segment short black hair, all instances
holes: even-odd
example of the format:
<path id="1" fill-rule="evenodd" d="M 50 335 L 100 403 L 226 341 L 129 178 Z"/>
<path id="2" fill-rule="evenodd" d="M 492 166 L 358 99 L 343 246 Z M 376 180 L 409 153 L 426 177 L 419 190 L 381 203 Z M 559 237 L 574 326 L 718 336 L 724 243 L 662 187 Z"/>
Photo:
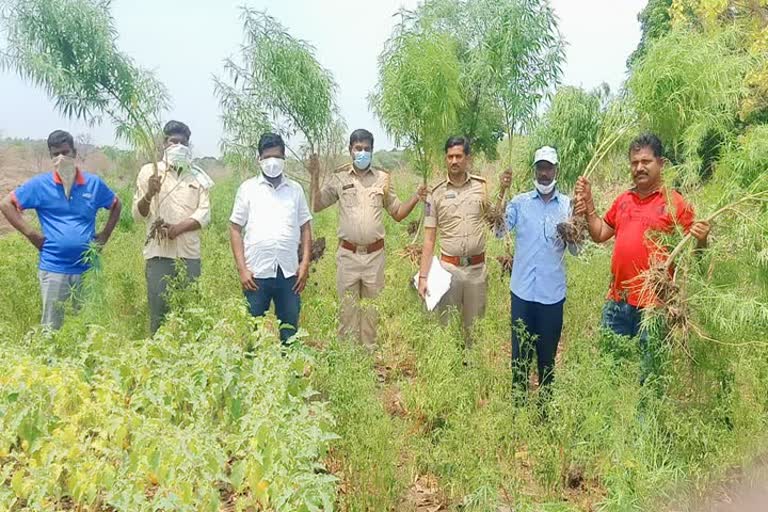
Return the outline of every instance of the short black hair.
<path id="1" fill-rule="evenodd" d="M 68 132 L 61 130 L 55 130 L 48 136 L 47 141 L 47 145 L 49 150 L 55 147 L 62 146 L 60 145 L 68 144 L 73 151 L 76 151 L 73 136 Z"/>
<path id="2" fill-rule="evenodd" d="M 463 146 L 464 154 L 468 157 L 471 153 L 471 146 L 468 138 L 463 136 L 451 136 L 446 142 L 444 150 L 446 154 L 450 148 L 457 146 Z"/>
<path id="3" fill-rule="evenodd" d="M 283 138 L 278 134 L 269 132 L 261 135 L 258 145 L 259 156 L 261 156 L 265 150 L 276 147 L 279 147 L 281 150 L 284 157 L 285 155 L 285 144 Z"/>
<path id="4" fill-rule="evenodd" d="M 165 138 L 169 138 L 174 135 L 181 135 L 185 137 L 188 142 L 191 137 L 191 131 L 189 127 L 184 123 L 175 120 L 171 120 L 164 126 L 163 131 Z"/>
<path id="5" fill-rule="evenodd" d="M 641 134 L 632 141 L 629 147 L 629 155 L 644 148 L 651 148 L 656 158 L 659 158 L 663 157 L 663 145 L 659 137 L 652 133 L 648 132 Z"/>
<path id="6" fill-rule="evenodd" d="M 369 131 L 365 129 L 356 129 L 351 133 L 350 137 L 349 146 L 353 146 L 356 142 L 370 142 L 372 149 L 374 145 L 374 138 L 373 134 Z"/>

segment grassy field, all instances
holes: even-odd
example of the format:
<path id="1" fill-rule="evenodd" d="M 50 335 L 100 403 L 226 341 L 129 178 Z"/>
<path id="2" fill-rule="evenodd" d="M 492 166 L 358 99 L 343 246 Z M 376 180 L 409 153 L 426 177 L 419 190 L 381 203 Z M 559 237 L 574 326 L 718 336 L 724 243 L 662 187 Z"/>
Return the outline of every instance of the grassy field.
<path id="1" fill-rule="evenodd" d="M 701 278 L 733 294 L 733 305 L 708 304 L 704 296 L 692 301 L 696 319 L 716 341 L 690 339 L 689 356 L 674 348 L 665 350 L 663 374 L 655 386 L 639 386 L 638 351 L 631 341 L 602 336 L 597 326 L 609 279 L 610 247 L 589 247 L 579 259 L 569 259 L 565 328 L 551 402 L 541 406 L 535 393 L 529 405 L 515 408 L 511 399 L 509 323 L 509 283 L 494 260 L 491 264 L 487 315 L 477 327 L 475 348 L 465 352 L 457 322 L 443 328 L 424 310 L 409 282 L 417 268 L 398 253 L 410 241 L 405 226 L 388 221 L 386 290 L 371 306 L 379 309 L 381 350 L 373 357 L 337 338 L 334 249 L 336 214 L 333 208 L 315 218 L 315 236 L 328 238 L 330 250 L 314 268 L 302 305 L 303 350 L 287 359 L 279 357 L 274 337 L 260 337 L 252 358 L 262 358 L 281 379 L 305 364 L 303 385 L 320 393 L 308 405 L 319 409 L 309 416 L 296 400 L 264 403 L 263 398 L 249 397 L 256 416 L 263 407 L 287 407 L 275 431 L 301 436 L 289 423 L 298 417 L 314 436 L 303 444 L 311 453 L 292 451 L 291 443 L 280 444 L 283 455 L 321 463 L 336 477 L 335 501 L 339 510 L 497 511 L 656 510 L 681 493 L 705 493 L 709 483 L 759 451 L 766 425 L 768 398 L 768 358 L 765 348 L 768 319 L 759 305 L 768 301 L 768 272 L 754 261 L 755 246 L 740 242 L 738 224 L 717 229 L 712 255 L 703 258 Z M 193 356 L 188 344 L 221 345 L 224 357 L 247 340 L 245 308 L 228 244 L 227 224 L 237 180 L 221 181 L 213 193 L 213 222 L 204 235 L 203 276 L 197 287 L 175 296 L 176 315 L 153 341 L 145 341 L 148 322 L 142 258 L 143 228 L 125 215 L 106 251 L 87 309 L 52 339 L 32 330 L 39 318 L 39 300 L 33 247 L 15 235 L 1 238 L 0 283 L 5 294 L 0 320 L 5 367 L 37 372 L 73 351 L 85 361 L 89 350 L 111 354 L 109 361 L 120 361 L 114 345 L 106 352 L 82 341 L 106 331 L 132 355 L 144 345 L 162 353 L 166 344 L 171 348 L 161 359 Z M 310 501 L 329 492 L 321 470 L 297 469 L 307 480 L 295 480 L 292 505 L 269 504 L 280 510 L 300 510 L 302 481 L 306 484 L 307 501 L 322 509 L 322 501 Z M 0 379 L 0 413 L 8 410 L 14 384 L 33 377 L 22 370 Z M 8 486 L 23 449 L 14 439 L 0 459 Z M 232 426 L 208 418 L 195 425 L 215 436 L 231 433 Z M 718 191 L 705 188 L 694 200 L 703 207 L 713 203 Z M 395 174 L 403 198 L 413 189 L 410 176 Z M 291 386 L 290 382 L 266 384 L 243 378 L 240 385 Z M 501 254 L 503 244 L 493 241 L 491 255 Z M 151 363 L 137 359 L 136 372 Z M 157 435 L 171 435 L 158 426 Z M 214 364 L 202 372 L 219 371 Z M 121 195 L 127 204 L 130 190 Z"/>

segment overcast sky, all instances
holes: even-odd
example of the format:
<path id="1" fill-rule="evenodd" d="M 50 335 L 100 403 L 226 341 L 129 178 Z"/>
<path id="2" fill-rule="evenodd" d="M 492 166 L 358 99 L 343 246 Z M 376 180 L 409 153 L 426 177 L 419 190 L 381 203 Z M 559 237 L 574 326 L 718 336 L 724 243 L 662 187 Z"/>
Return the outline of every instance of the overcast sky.
<path id="1" fill-rule="evenodd" d="M 242 36 L 239 8 L 246 0 L 187 0 L 183 2 L 158 2 L 154 0 L 113 0 L 112 9 L 119 35 L 119 47 L 144 67 L 154 71 L 170 91 L 173 106 L 169 116 L 186 122 L 191 126 L 197 156 L 218 155 L 221 130 L 218 105 L 213 93 L 212 76 L 221 74 L 224 58 L 237 52 Z M 368 127 L 377 135 L 377 147 L 383 149 L 391 144 L 368 108 L 366 99 L 376 82 L 377 58 L 394 24 L 393 14 L 402 6 L 412 9 L 418 0 L 249 0 L 248 6 L 266 10 L 285 24 L 293 35 L 312 42 L 316 46 L 319 61 L 333 73 L 339 86 L 338 102 L 349 128 Z M 605 81 L 615 90 L 625 78 L 625 61 L 638 43 L 640 36 L 637 14 L 645 4 L 646 0 L 551 0 L 560 20 L 560 30 L 568 44 L 563 83 L 591 88 Z M 53 104 L 40 89 L 25 83 L 7 71 L 0 75 L 0 136 L 42 138 L 55 128 L 67 129 L 76 135 L 88 133 L 97 144 L 114 144 L 114 132 L 110 125 L 90 127 L 63 119 L 54 109 Z"/>

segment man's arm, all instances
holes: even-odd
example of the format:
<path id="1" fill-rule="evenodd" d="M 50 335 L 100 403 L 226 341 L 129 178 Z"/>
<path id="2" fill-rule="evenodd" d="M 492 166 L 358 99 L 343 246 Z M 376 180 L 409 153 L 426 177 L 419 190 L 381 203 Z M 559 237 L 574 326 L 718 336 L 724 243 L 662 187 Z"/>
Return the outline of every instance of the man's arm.
<path id="1" fill-rule="evenodd" d="M 244 248 L 244 243 L 242 235 L 242 226 L 230 221 L 230 239 L 231 247 L 235 261 L 236 267 L 238 271 L 242 289 L 249 291 L 257 291 L 257 286 L 253 274 L 248 270 L 245 259 Z"/>
<path id="2" fill-rule="evenodd" d="M 332 205 L 338 198 L 328 186 L 321 191 L 319 182 L 321 170 L 317 155 L 311 155 L 308 167 L 310 175 L 310 194 L 311 208 L 313 213 L 318 213 Z"/>
<path id="3" fill-rule="evenodd" d="M 201 188 L 197 209 L 191 214 L 189 218 L 182 221 L 176 224 L 169 226 L 168 233 L 168 237 L 172 240 L 180 235 L 185 233 L 199 230 L 208 225 L 210 221 L 210 197 L 208 189 Z"/>
<path id="4" fill-rule="evenodd" d="M 427 293 L 427 278 L 431 269 L 436 240 L 436 228 L 432 227 L 426 227 L 425 229 L 424 240 L 418 282 L 418 291 L 422 299 L 426 299 Z"/>
<path id="5" fill-rule="evenodd" d="M 578 179 L 575 190 L 576 202 L 575 215 L 585 216 L 587 221 L 589 234 L 593 241 L 597 243 L 602 243 L 608 240 L 614 236 L 615 232 L 614 228 L 609 225 L 600 217 L 596 213 L 590 184 L 588 180 L 583 176 Z"/>
<path id="6" fill-rule="evenodd" d="M 301 294 L 305 288 L 309 273 L 311 262 L 312 236 L 311 222 L 307 221 L 300 227 L 301 240 L 302 256 L 296 283 L 293 289 L 294 293 Z"/>
<path id="7" fill-rule="evenodd" d="M 138 220 L 147 218 L 150 212 L 150 207 L 152 199 L 159 193 L 162 185 L 162 180 L 160 176 L 153 173 L 146 178 L 140 170 L 137 180 L 136 191 L 133 200 L 133 216 Z"/>
<path id="8" fill-rule="evenodd" d="M 426 186 L 422 184 L 419 187 L 416 192 L 407 202 L 400 204 L 398 210 L 391 214 L 392 218 L 398 223 L 408 217 L 419 202 L 425 200 L 427 195 L 427 190 Z M 391 191 L 386 193 L 392 193 Z"/>
<path id="9" fill-rule="evenodd" d="M 109 240 L 120 218 L 122 209 L 122 204 L 119 198 L 115 196 L 114 202 L 110 209 L 110 213 L 107 221 L 103 229 L 96 236 L 96 240 L 99 245 L 105 245 Z"/>
<path id="10" fill-rule="evenodd" d="M 0 210 L 11 225 L 24 236 L 39 250 L 41 250 L 44 242 L 44 238 L 42 234 L 33 229 L 26 221 L 14 201 L 14 196 L 11 192 L 0 204 Z"/>

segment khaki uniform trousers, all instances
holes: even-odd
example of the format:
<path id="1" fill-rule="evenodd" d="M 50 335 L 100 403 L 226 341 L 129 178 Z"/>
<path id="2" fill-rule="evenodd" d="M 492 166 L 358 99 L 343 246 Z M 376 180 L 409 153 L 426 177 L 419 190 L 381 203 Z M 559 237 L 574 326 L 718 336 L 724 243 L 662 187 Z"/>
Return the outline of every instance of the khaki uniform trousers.
<path id="1" fill-rule="evenodd" d="M 441 315 L 441 319 L 444 323 L 450 320 L 449 312 L 454 309 L 460 313 L 465 333 L 465 342 L 468 349 L 471 345 L 472 341 L 469 335 L 475 320 L 481 317 L 485 314 L 487 298 L 487 268 L 485 263 L 466 267 L 460 267 L 441 261 L 442 267 L 452 275 L 450 288 L 441 300 L 437 308 Z"/>
<path id="2" fill-rule="evenodd" d="M 340 247 L 337 254 L 337 290 L 341 304 L 339 335 L 345 337 L 359 341 L 370 351 L 374 351 L 376 347 L 377 312 L 373 306 L 364 306 L 360 304 L 361 299 L 373 299 L 377 297 L 384 287 L 385 279 L 385 249 L 369 254 L 359 254 Z"/>

